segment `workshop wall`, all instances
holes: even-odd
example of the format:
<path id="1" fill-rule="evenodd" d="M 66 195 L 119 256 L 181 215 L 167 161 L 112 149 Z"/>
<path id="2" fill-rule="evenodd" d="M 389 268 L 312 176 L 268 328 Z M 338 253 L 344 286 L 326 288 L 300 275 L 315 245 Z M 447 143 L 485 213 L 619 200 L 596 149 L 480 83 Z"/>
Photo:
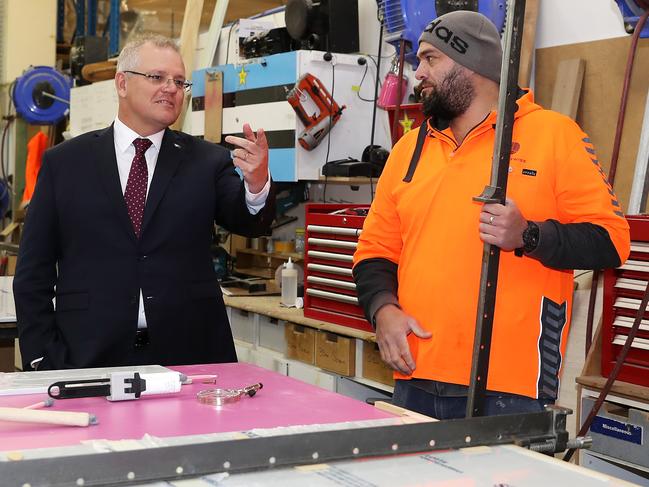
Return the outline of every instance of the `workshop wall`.
<path id="1" fill-rule="evenodd" d="M 621 14 L 614 0 L 539 0 L 539 11 L 535 45 L 536 49 L 575 43 L 580 43 L 623 36 L 629 37 L 624 28 Z M 364 204 L 370 203 L 374 185 L 366 184 L 353 189 L 346 185 L 321 184 L 311 184 L 311 200 L 321 202 L 324 198 L 328 202 L 346 202 Z M 361 51 L 371 53 L 377 53 L 378 25 L 376 18 L 376 5 L 374 0 L 359 0 L 359 9 L 361 29 Z M 395 50 L 391 45 L 385 44 L 383 50 L 387 58 L 383 60 L 386 70 L 391 56 Z M 407 69 L 406 74 L 411 80 L 409 87 L 411 89 L 414 77 L 411 69 Z M 380 130 L 390 130 L 387 126 Z M 383 69 L 380 76 L 384 76 Z M 301 207 L 296 213 L 300 213 Z"/>

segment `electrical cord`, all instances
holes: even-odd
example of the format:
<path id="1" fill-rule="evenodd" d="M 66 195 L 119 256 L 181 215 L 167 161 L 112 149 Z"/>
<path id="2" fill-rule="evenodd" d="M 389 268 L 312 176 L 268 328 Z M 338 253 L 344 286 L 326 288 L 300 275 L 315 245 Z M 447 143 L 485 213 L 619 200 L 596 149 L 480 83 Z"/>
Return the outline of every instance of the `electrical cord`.
<path id="1" fill-rule="evenodd" d="M 6 161 L 5 158 L 5 143 L 7 134 L 11 124 L 15 121 L 15 115 L 11 113 L 13 94 L 15 87 L 15 80 L 8 86 L 8 95 L 6 115 L 3 118 L 6 122 L 5 126 L 2 133 L 0 144 L 0 167 L 2 179 L 5 183 L 6 187 L 8 191 L 13 191 L 12 185 L 10 184 L 7 173 L 9 165 L 8 156 Z M 4 197 L 3 193 L 0 198 Z"/>
<path id="2" fill-rule="evenodd" d="M 399 53 L 399 61 L 397 93 L 397 102 L 394 108 L 394 111 L 392 125 L 392 144 L 395 145 L 398 139 L 397 131 L 399 120 L 401 105 L 403 97 L 403 85 L 401 81 L 403 80 L 403 70 L 405 59 L 405 50 L 406 48 L 405 39 L 401 39 Z"/>
<path id="3" fill-rule="evenodd" d="M 333 102 L 335 94 L 335 64 L 333 60 L 331 61 L 332 71 L 332 79 L 331 96 L 331 100 L 329 122 L 329 130 L 327 134 L 327 150 L 325 160 L 325 165 L 329 162 L 331 135 L 333 120 Z M 328 180 L 328 176 L 325 174 L 325 181 L 323 191 L 323 195 L 322 202 L 325 203 L 326 201 L 326 192 Z"/>
<path id="4" fill-rule="evenodd" d="M 614 183 L 628 98 L 628 94 L 639 37 L 649 17 L 649 4 L 644 0 L 638 0 L 645 10 L 638 20 L 633 34 L 626 67 L 621 101 L 609 174 L 609 182 L 612 188 Z M 648 282 L 635 318 L 624 345 L 618 356 L 615 364 L 604 386 L 590 412 L 576 436 L 583 436 L 588 432 L 598 412 L 616 380 L 626 358 L 640 326 L 649 300 L 649 282 Z M 594 309 L 599 279 L 600 270 L 594 270 L 592 279 L 587 318 L 586 345 L 586 355 L 592 346 L 592 331 L 594 316 Z M 563 458 L 564 461 L 570 461 L 575 451 L 574 448 L 567 451 Z"/>
<path id="5" fill-rule="evenodd" d="M 617 166 L 620 152 L 622 135 L 626 113 L 629 90 L 637 46 L 640 35 L 649 15 L 649 7 L 647 3 L 643 2 L 646 10 L 639 20 L 633 34 L 624 77 L 620 109 L 617 122 L 608 180 L 611 186 L 614 187 Z M 592 340 L 594 316 L 594 310 L 599 279 L 601 272 L 594 269 L 589 300 L 589 305 L 587 313 L 585 354 L 587 355 L 592 345 Z"/>
<path id="6" fill-rule="evenodd" d="M 365 55 L 372 60 L 376 68 L 377 72 L 377 81 L 380 88 L 382 88 L 382 82 L 379 76 L 379 73 L 380 63 L 375 60 L 373 55 Z M 386 59 L 391 58 L 394 56 L 381 56 L 380 59 Z"/>
<path id="7" fill-rule="evenodd" d="M 8 187 L 10 187 L 6 173 L 7 171 L 5 167 L 5 159 L 5 146 L 6 136 L 9 128 L 14 120 L 11 116 L 7 117 L 7 121 L 3 130 L 0 145 L 0 166 L 1 170 L 2 180 L 4 180 Z"/>
<path id="8" fill-rule="evenodd" d="M 228 34 L 228 38 L 226 48 L 226 55 L 225 64 L 228 64 L 229 58 L 229 52 L 232 34 L 233 31 L 235 26 L 239 25 L 239 20 L 238 20 L 231 24 Z"/>
<path id="9" fill-rule="evenodd" d="M 360 95 L 360 91 L 362 87 L 364 80 L 366 77 L 368 70 L 369 66 L 370 65 L 366 64 L 365 69 L 360 82 L 357 86 L 358 87 L 358 91 L 356 93 L 359 99 L 365 102 L 369 102 L 372 103 L 376 100 L 374 99 L 368 99 L 364 98 Z"/>

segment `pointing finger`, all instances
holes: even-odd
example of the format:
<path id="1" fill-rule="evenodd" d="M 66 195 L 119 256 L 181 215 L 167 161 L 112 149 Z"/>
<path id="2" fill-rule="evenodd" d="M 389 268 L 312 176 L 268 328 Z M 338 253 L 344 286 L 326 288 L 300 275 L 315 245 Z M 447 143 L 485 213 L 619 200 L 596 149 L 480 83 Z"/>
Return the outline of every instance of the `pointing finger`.
<path id="1" fill-rule="evenodd" d="M 251 148 L 256 147 L 254 143 L 244 138 L 229 135 L 224 140 L 228 143 L 246 150 L 249 152 L 252 152 Z"/>

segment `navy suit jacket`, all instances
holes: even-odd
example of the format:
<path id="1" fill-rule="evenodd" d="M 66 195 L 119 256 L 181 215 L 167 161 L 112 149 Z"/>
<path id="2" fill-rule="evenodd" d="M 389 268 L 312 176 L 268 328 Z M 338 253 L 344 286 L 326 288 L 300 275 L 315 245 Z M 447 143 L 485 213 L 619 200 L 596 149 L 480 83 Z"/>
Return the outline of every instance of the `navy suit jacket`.
<path id="1" fill-rule="evenodd" d="M 33 359 L 44 357 L 39 369 L 77 368 L 139 364 L 142 360 L 134 350 L 140 288 L 143 294 L 149 334 L 147 362 L 168 365 L 237 361 L 232 336 L 210 252 L 214 222 L 239 235 L 258 236 L 266 234 L 274 217 L 274 185 L 263 209 L 256 215 L 251 215 L 246 207 L 243 182 L 235 171 L 227 150 L 183 133 L 166 130 L 145 206 L 141 237 L 136 239 L 122 194 L 115 153 L 112 127 L 82 135 L 47 150 L 25 221 L 14 283 L 14 289 L 20 345 L 25 371 Z M 51 302 L 56 297 L 56 310 Z"/>

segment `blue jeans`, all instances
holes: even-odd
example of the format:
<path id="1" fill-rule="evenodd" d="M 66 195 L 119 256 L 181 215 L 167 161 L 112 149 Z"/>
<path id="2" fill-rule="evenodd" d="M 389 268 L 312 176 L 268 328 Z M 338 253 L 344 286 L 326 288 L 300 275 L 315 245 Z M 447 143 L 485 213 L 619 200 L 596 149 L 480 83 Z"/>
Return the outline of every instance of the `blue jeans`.
<path id="1" fill-rule="evenodd" d="M 395 385 L 392 404 L 438 419 L 451 419 L 464 418 L 466 413 L 467 399 L 467 387 L 454 384 L 425 380 L 415 379 L 411 380 L 396 380 Z M 535 399 L 523 396 L 489 391 L 485 399 L 484 416 L 507 414 L 538 412 L 544 411 L 545 405 L 554 403 L 553 399 Z"/>

